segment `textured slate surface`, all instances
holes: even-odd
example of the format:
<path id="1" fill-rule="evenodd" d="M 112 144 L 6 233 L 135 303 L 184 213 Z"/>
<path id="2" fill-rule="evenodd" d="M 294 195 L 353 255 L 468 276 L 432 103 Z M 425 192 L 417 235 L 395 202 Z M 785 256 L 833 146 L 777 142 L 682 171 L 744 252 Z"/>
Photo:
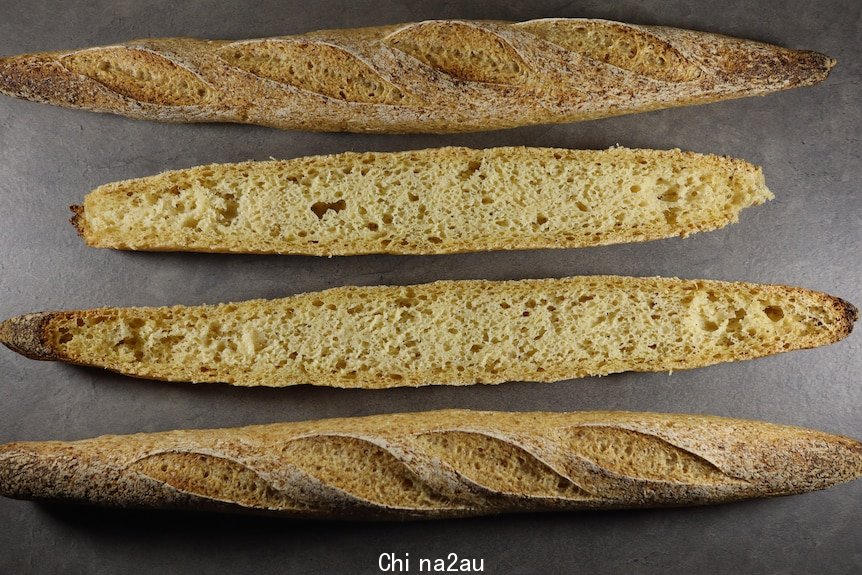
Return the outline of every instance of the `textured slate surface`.
<path id="1" fill-rule="evenodd" d="M 0 98 L 0 292 L 0 317 L 38 310 L 118 305 L 195 304 L 278 296 L 346 284 L 413 283 L 445 278 L 505 279 L 593 274 L 662 275 L 794 284 L 819 289 L 862 304 L 858 250 L 862 233 L 860 139 L 862 17 L 858 1 L 802 2 L 577 2 L 483 3 L 374 0 L 300 2 L 130 1 L 0 2 L 0 54 L 99 45 L 138 37 L 182 35 L 234 39 L 433 18 L 527 19 L 552 16 L 597 17 L 701 29 L 825 52 L 840 61 L 826 84 L 765 97 L 568 125 L 455 136 L 382 136 L 295 133 L 232 125 L 160 125 Z M 777 200 L 744 213 L 740 224 L 712 233 L 644 244 L 589 249 L 425 257 L 380 256 L 332 258 L 123 253 L 85 248 L 67 223 L 68 207 L 98 184 L 198 164 L 358 150 L 398 150 L 443 145 L 529 145 L 600 148 L 615 145 L 681 149 L 734 155 L 762 165 Z M 377 572 L 380 552 L 410 553 L 414 572 L 419 557 L 482 557 L 488 573 L 579 572 L 605 573 L 788 572 L 850 573 L 862 569 L 862 540 L 857 533 L 862 481 L 815 494 L 708 508 L 517 516 L 409 524 L 307 523 L 248 517 L 101 510 L 0 500 L 0 573 L 277 573 Z M 300 387 L 278 390 L 168 384 L 136 380 L 95 370 L 30 361 L 0 348 L 0 440 L 62 439 L 187 427 L 208 427 L 451 407 L 515 410 L 625 409 L 717 414 L 801 425 L 862 438 L 859 335 L 837 345 L 747 362 L 669 374 L 627 374 L 550 384 L 512 383 L 494 387 L 404 389 L 369 392 Z"/>

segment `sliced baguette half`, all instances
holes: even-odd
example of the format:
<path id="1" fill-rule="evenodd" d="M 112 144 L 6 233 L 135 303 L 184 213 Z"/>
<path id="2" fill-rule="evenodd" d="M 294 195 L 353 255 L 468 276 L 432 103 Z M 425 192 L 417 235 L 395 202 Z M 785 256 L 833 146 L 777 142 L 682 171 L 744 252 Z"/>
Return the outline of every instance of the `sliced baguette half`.
<path id="1" fill-rule="evenodd" d="M 380 388 L 401 386 L 491 384 L 514 380 L 549 381 L 626 371 L 673 371 L 834 343 L 849 334 L 858 315 L 856 308 L 839 298 L 801 288 L 728 282 L 606 276 L 510 281 L 447 281 L 404 287 L 343 287 L 279 299 L 194 307 L 104 308 L 85 311 L 45 312 L 13 318 L 0 324 L 0 342 L 28 357 L 102 367 L 135 376 L 169 381 L 222 382 L 245 386 L 285 386 L 304 383 L 339 387 Z"/>
<path id="2" fill-rule="evenodd" d="M 514 512 L 713 504 L 748 498 L 787 495 L 829 487 L 862 476 L 862 444 L 852 439 L 794 427 L 719 417 L 615 412 L 547 413 L 511 413 L 454 410 L 265 425 L 231 429 L 196 430 L 104 437 L 72 442 L 23 442 L 0 445 L 0 495 L 22 499 L 80 502 L 126 507 L 177 508 L 265 512 L 297 517 L 351 519 L 409 519 L 459 517 Z"/>
<path id="3" fill-rule="evenodd" d="M 673 237 L 720 228 L 738 220 L 741 209 L 772 199 L 760 168 L 738 159 L 682 152 L 615 148 L 603 151 L 512 147 L 488 149 L 444 148 L 392 153 L 347 153 L 290 160 L 204 166 L 104 185 L 88 194 L 72 221 L 89 246 L 136 250 L 306 254 L 326 256 L 375 253 L 436 254 L 473 251 L 581 247 Z"/>

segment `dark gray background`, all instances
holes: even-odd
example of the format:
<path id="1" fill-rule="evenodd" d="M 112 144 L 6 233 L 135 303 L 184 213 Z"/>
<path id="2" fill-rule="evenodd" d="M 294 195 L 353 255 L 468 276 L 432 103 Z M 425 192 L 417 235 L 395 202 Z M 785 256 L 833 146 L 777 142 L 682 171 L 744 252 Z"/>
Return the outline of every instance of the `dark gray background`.
<path id="1" fill-rule="evenodd" d="M 549 16 L 597 17 L 706 30 L 824 52 L 838 59 L 839 64 L 824 85 L 762 97 L 577 124 L 455 136 L 376 136 L 290 133 L 249 126 L 156 124 L 0 98 L 0 318 L 36 310 L 121 305 L 194 304 L 277 296 L 347 284 L 414 283 L 446 278 L 505 279 L 593 274 L 660 275 L 794 284 L 826 291 L 862 304 L 859 267 L 860 217 L 860 5 L 859 1 L 678 2 L 502 2 L 355 0 L 314 2 L 122 1 L 18 2 L 0 1 L 0 54 L 90 46 L 149 36 L 190 36 L 236 39 L 435 18 L 529 19 Z M 761 165 L 777 200 L 744 212 L 740 225 L 690 238 L 592 249 L 418 257 L 378 256 L 343 258 L 120 253 L 86 248 L 67 223 L 69 206 L 98 184 L 199 164 L 359 150 L 392 150 L 447 145 L 525 145 L 602 148 L 619 143 L 631 147 L 678 148 L 737 156 Z M 410 553 L 412 559 L 450 554 L 485 558 L 486 573 L 524 573 L 859 572 L 862 562 L 859 516 L 861 481 L 814 494 L 706 508 L 514 516 L 407 524 L 310 523 L 269 519 L 162 512 L 127 512 L 0 500 L 0 573 L 277 573 L 376 572 L 380 552 Z M 61 364 L 39 363 L 0 349 L 0 441 L 81 438 L 100 434 L 220 426 L 451 407 L 516 410 L 626 409 L 716 414 L 794 424 L 862 438 L 859 333 L 834 346 L 672 374 L 627 374 L 557 383 L 370 391 L 311 388 L 248 389 L 149 382 Z"/>

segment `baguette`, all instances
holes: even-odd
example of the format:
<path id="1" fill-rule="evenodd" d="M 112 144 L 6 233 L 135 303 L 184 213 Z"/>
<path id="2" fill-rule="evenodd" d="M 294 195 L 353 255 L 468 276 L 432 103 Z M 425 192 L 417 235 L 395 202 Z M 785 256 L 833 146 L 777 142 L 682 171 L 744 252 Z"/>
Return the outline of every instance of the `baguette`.
<path id="1" fill-rule="evenodd" d="M 501 148 L 491 149 L 445 148 L 395 153 L 352 153 L 277 161 L 205 166 L 104 185 L 88 195 L 72 221 L 89 246 L 139 250 L 309 254 L 326 256 L 375 253 L 432 254 L 487 250 L 578 247 L 663 238 L 719 228 L 738 220 L 740 210 L 772 198 L 759 168 L 740 160 L 672 151 L 613 149 L 599 152 L 540 148 Z"/>
<path id="2" fill-rule="evenodd" d="M 35 101 L 164 122 L 237 122 L 300 130 L 371 132 L 464 132 L 583 120 L 758 95 L 824 81 L 835 61 L 825 55 L 707 33 L 656 26 L 641 26 L 603 20 L 552 18 L 522 22 L 439 20 L 348 30 L 326 30 L 301 35 L 238 41 L 206 40 L 186 38 L 144 39 L 111 46 L 20 55 L 0 59 L 0 93 Z"/>
<path id="3" fill-rule="evenodd" d="M 129 375 L 169 381 L 222 382 L 243 386 L 285 386 L 304 383 L 339 387 L 374 388 L 436 384 L 460 385 L 518 380 L 549 381 L 626 371 L 668 371 L 745 359 L 836 342 L 850 333 L 858 310 L 838 298 L 800 288 L 727 282 L 605 276 L 509 281 L 444 281 L 416 286 L 343 287 L 279 299 L 194 307 L 116 308 L 30 314 L 0 323 L 0 342 L 27 357 L 103 367 Z"/>
<path id="4" fill-rule="evenodd" d="M 13 498 L 91 503 L 125 507 L 156 507 L 276 513 L 301 518 L 372 519 L 410 519 L 459 517 L 515 512 L 714 504 L 748 498 L 786 495 L 821 489 L 862 476 L 862 442 L 795 427 L 717 417 L 618 412 L 514 413 L 452 410 L 254 426 L 230 429 L 177 431 L 98 438 L 72 442 L 25 442 L 0 445 L 0 494 Z"/>

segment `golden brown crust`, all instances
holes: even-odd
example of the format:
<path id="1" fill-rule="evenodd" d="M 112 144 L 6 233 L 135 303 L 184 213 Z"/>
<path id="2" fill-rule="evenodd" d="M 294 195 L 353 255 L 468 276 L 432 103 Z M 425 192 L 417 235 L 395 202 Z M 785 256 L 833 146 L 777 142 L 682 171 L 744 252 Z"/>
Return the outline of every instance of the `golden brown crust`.
<path id="1" fill-rule="evenodd" d="M 552 18 L 519 23 L 439 20 L 366 29 L 318 31 L 303 35 L 232 42 L 182 38 L 141 40 L 114 46 L 0 58 L 0 93 L 41 102 L 168 122 L 222 121 L 258 124 L 287 129 L 370 132 L 453 132 L 495 129 L 531 124 L 568 122 L 767 93 L 822 82 L 835 62 L 827 56 L 717 35 L 663 27 L 633 25 L 601 20 Z"/>
<path id="2" fill-rule="evenodd" d="M 84 441 L 14 443 L 0 446 L 0 494 L 16 498 L 84 502 L 127 507 L 167 507 L 275 513 L 294 517 L 356 519 L 414 519 L 473 516 L 509 512 L 694 505 L 798 493 L 827 487 L 862 476 L 862 444 L 852 439 L 794 427 L 707 416 L 614 412 L 548 413 L 513 413 L 450 410 L 266 425 L 232 429 L 179 431 L 125 436 L 105 436 Z"/>

